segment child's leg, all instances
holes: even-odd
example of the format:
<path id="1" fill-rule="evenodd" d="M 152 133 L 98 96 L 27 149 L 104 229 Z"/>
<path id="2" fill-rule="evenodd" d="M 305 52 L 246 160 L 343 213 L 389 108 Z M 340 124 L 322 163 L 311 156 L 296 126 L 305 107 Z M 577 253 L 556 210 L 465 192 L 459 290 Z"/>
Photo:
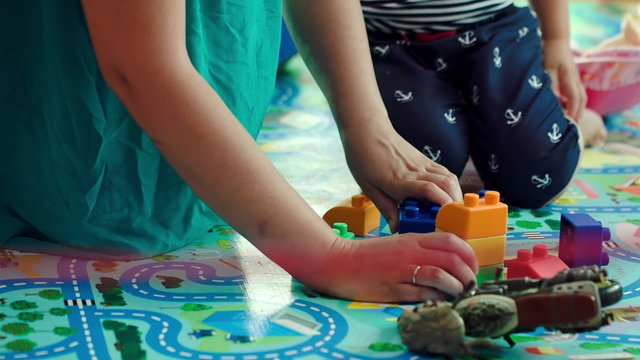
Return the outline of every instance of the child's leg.
<path id="1" fill-rule="evenodd" d="M 569 184 L 577 168 L 581 152 L 578 127 L 566 118 L 559 102 L 550 87 L 551 80 L 544 70 L 540 39 L 536 33 L 537 21 L 526 9 L 520 9 L 513 14 L 475 31 L 481 42 L 467 58 L 469 73 L 466 73 L 468 91 L 476 91 L 476 101 L 470 106 L 475 117 L 470 122 L 472 127 L 471 156 L 488 189 L 498 190 L 511 205 L 533 208 L 542 206 L 556 198 Z"/>
<path id="2" fill-rule="evenodd" d="M 437 71 L 436 59 L 429 59 L 420 52 L 420 48 L 429 45 L 417 43 L 399 42 L 376 38 L 374 34 L 369 34 L 372 56 L 379 88 L 394 127 L 399 134 L 428 157 L 446 167 L 453 173 L 460 176 L 468 158 L 468 143 L 466 133 L 468 118 L 458 90 L 443 79 L 443 75 Z"/>

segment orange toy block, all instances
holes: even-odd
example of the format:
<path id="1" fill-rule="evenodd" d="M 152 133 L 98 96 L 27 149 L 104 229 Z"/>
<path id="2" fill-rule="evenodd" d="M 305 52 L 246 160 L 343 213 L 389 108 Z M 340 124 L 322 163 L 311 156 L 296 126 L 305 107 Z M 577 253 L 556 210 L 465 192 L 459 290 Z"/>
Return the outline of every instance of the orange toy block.
<path id="1" fill-rule="evenodd" d="M 506 204 L 500 202 L 500 194 L 496 191 L 487 191 L 484 198 L 481 199 L 478 194 L 472 193 L 468 193 L 464 195 L 464 201 L 448 203 L 441 207 L 436 218 L 436 225 L 437 231 L 448 232 L 453 233 L 464 239 L 482 238 L 505 235 L 507 231 L 508 212 L 508 208 Z"/>
<path id="2" fill-rule="evenodd" d="M 360 195 L 355 195 L 350 198 L 343 201 L 329 210 L 324 214 L 323 219 L 331 226 L 337 222 L 347 223 L 349 231 L 353 232 L 357 236 L 362 237 L 372 230 L 380 226 L 380 213 L 371 200 L 361 193 Z"/>

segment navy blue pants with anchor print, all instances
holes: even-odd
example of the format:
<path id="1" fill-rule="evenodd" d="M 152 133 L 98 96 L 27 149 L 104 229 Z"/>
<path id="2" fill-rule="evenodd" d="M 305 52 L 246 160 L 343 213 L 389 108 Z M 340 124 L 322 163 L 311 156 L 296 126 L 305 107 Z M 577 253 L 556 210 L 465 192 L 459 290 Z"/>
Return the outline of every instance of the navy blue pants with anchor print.
<path id="1" fill-rule="evenodd" d="M 581 152 L 578 129 L 564 114 L 557 98 L 550 87 L 552 81 L 543 68 L 543 58 L 537 18 L 528 8 L 511 7 L 498 14 L 490 21 L 426 42 L 414 37 L 376 34 L 369 33 L 371 51 L 379 87 L 395 129 L 415 147 L 459 176 L 470 155 L 487 189 L 499 191 L 508 204 L 529 208 L 540 207 L 553 200 L 567 187 L 577 168 Z"/>

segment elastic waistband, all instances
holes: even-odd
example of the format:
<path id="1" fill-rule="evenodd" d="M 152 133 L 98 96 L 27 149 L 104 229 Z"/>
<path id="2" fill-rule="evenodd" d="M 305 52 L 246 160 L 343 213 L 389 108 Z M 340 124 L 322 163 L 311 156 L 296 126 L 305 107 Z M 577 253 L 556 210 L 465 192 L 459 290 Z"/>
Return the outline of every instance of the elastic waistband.
<path id="1" fill-rule="evenodd" d="M 369 37 L 373 39 L 384 40 L 401 40 L 415 42 L 430 42 L 442 38 L 466 32 L 503 18 L 513 14 L 517 12 L 519 8 L 514 5 L 510 5 L 487 19 L 453 30 L 437 32 L 427 32 L 415 31 L 417 32 L 400 31 L 393 33 L 368 32 Z"/>

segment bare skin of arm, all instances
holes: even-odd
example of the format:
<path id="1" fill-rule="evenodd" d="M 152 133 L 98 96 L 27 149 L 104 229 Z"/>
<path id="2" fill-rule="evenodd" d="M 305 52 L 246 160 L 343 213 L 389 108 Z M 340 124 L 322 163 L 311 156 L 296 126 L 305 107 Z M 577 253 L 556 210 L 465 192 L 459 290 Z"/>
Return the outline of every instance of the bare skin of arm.
<path id="1" fill-rule="evenodd" d="M 279 173 L 216 93 L 198 73 L 189 60 L 185 44 L 185 1 L 156 0 L 151 8 L 145 0 L 82 0 L 92 41 L 101 70 L 106 80 L 128 109 L 136 121 L 150 137 L 168 161 L 207 205 L 269 257 L 300 281 L 321 292 L 341 298 L 370 301 L 414 301 L 454 294 L 462 290 L 462 286 L 473 280 L 477 265 L 473 252 L 465 242 L 450 234 L 410 234 L 366 241 L 356 241 L 339 238 L 293 189 Z M 419 286 L 409 284 L 414 265 L 425 265 Z"/>
<path id="2" fill-rule="evenodd" d="M 552 79 L 552 87 L 559 98 L 568 116 L 577 122 L 581 120 L 587 99 L 586 92 L 580 78 L 579 73 L 574 61 L 570 46 L 570 38 L 568 0 L 530 0 L 531 5 L 538 15 L 541 27 L 543 44 L 543 51 L 545 58 L 545 67 Z"/>
<path id="3" fill-rule="evenodd" d="M 410 197 L 427 199 L 442 204 L 463 199 L 457 178 L 444 167 L 432 161 L 399 136 L 392 126 L 377 86 L 370 54 L 360 2 L 356 0 L 334 0 L 312 1 L 286 0 L 285 4 L 287 24 L 302 55 L 329 102 L 339 127 L 348 163 L 356 181 L 381 211 L 389 223 L 392 230 L 397 229 L 398 219 L 397 204 L 404 199 Z"/>

